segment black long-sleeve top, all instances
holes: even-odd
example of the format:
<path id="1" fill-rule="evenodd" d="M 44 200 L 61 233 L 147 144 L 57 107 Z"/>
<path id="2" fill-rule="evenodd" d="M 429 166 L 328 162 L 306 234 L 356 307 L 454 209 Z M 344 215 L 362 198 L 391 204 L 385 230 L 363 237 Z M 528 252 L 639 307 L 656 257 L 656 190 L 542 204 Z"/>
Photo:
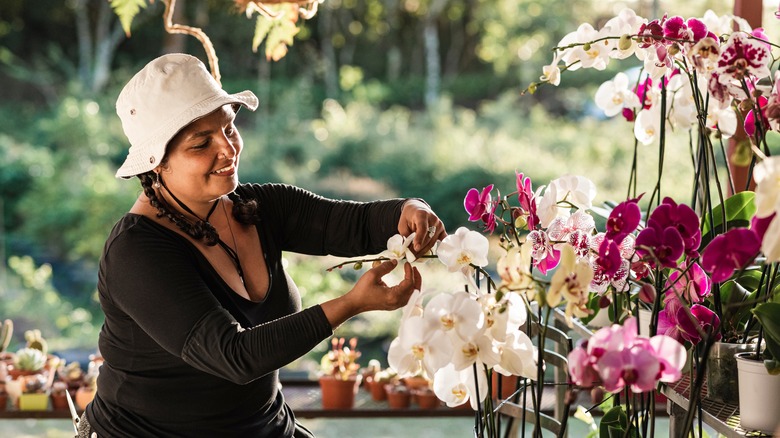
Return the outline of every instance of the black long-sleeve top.
<path id="1" fill-rule="evenodd" d="M 259 304 L 245 299 L 232 291 L 195 246 L 183 236 L 140 215 L 126 214 L 114 227 L 107 240 L 100 263 L 98 289 L 105 320 L 98 343 L 104 361 L 98 380 L 98 393 L 85 412 L 97 436 L 282 437 L 293 435 L 294 417 L 278 389 L 278 369 L 300 357 L 333 333 L 320 305 L 301 310 L 300 292 L 282 267 L 282 251 L 351 257 L 381 252 L 390 236 L 395 235 L 404 199 L 361 203 L 326 199 L 299 188 L 280 184 L 240 185 L 236 192 L 243 198 L 258 200 L 261 220 L 256 224 L 270 278 L 269 293 Z M 243 269 L 252 269 L 250 260 Z"/>

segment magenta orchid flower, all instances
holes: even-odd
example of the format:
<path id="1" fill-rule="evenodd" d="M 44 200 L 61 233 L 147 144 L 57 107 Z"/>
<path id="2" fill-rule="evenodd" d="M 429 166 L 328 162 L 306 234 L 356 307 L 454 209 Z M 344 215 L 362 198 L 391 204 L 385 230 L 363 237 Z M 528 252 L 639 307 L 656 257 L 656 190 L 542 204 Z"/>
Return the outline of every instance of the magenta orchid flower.
<path id="1" fill-rule="evenodd" d="M 700 20 L 695 18 L 691 18 L 686 21 L 681 16 L 675 16 L 670 18 L 663 23 L 663 27 L 664 37 L 670 39 L 685 40 L 687 45 L 691 46 L 708 35 L 708 31 L 706 25 Z"/>
<path id="2" fill-rule="evenodd" d="M 620 203 L 611 211 L 606 223 L 606 239 L 613 240 L 619 245 L 626 235 L 633 233 L 637 228 L 641 219 L 641 212 L 638 204 L 639 198 L 624 201 Z"/>
<path id="3" fill-rule="evenodd" d="M 601 274 L 611 277 L 615 275 L 620 267 L 622 261 L 619 248 L 616 242 L 611 240 L 605 239 L 601 244 L 599 250 L 599 255 L 596 259 L 596 263 L 601 269 Z"/>
<path id="4" fill-rule="evenodd" d="M 667 283 L 667 294 L 674 293 L 682 297 L 689 303 L 700 303 L 711 294 L 711 290 L 712 282 L 700 265 L 694 262 L 689 269 L 687 265 L 684 261 L 678 271 L 673 271 L 669 276 Z"/>
<path id="5" fill-rule="evenodd" d="M 756 122 L 755 109 L 751 109 L 745 117 L 744 124 L 744 129 L 747 135 L 751 137 L 755 135 L 756 129 Z M 766 119 L 766 108 L 768 104 L 768 98 L 764 96 L 759 96 L 757 103 L 760 109 L 761 107 L 761 116 L 759 121 Z"/>
<path id="6" fill-rule="evenodd" d="M 677 262 L 683 254 L 685 248 L 682 237 L 677 229 L 673 227 L 668 227 L 662 230 L 655 228 L 648 227 L 641 231 L 637 237 L 636 242 L 636 253 L 642 257 L 649 256 L 652 252 L 652 258 L 650 262 L 653 266 L 657 263 L 664 267 L 672 268 L 677 267 Z"/>
<path id="7" fill-rule="evenodd" d="M 464 200 L 464 206 L 469 215 L 468 220 L 473 222 L 483 219 L 483 216 L 487 214 L 491 211 L 492 198 L 490 193 L 495 185 L 491 184 L 483 188 L 481 192 L 475 188 L 471 188 L 468 192 Z"/>
<path id="8" fill-rule="evenodd" d="M 710 273 L 713 282 L 721 282 L 732 276 L 735 271 L 740 269 L 753 260 L 760 250 L 761 240 L 753 230 L 745 228 L 735 228 L 717 236 L 713 239 L 704 251 L 701 258 L 701 264 L 704 270 Z"/>
<path id="9" fill-rule="evenodd" d="M 494 213 L 497 207 L 497 202 L 493 202 L 490 193 L 495 185 L 491 184 L 483 188 L 481 192 L 474 188 L 469 190 L 464 200 L 464 207 L 469 214 L 469 221 L 475 221 L 482 220 L 486 230 L 491 233 L 495 230 L 496 224 L 496 219 Z"/>
<path id="10" fill-rule="evenodd" d="M 720 323 L 720 319 L 711 309 L 699 304 L 693 304 L 690 309 L 690 316 L 685 307 L 681 307 L 677 311 L 677 319 L 678 325 L 681 329 L 682 338 L 696 345 L 703 339 L 702 335 L 710 332 L 716 336 L 716 340 L 721 338 L 718 330 Z"/>
<path id="11" fill-rule="evenodd" d="M 539 223 L 539 219 L 537 215 L 536 201 L 534 196 L 531 179 L 522 173 L 516 173 L 516 185 L 518 193 L 518 200 L 522 211 L 526 218 L 527 226 L 529 230 L 534 230 Z"/>
<path id="12" fill-rule="evenodd" d="M 755 215 L 751 220 L 751 224 L 750 228 L 756 235 L 759 241 L 763 241 L 764 236 L 770 224 L 775 217 L 777 213 L 772 213 L 771 215 L 761 218 Z"/>
<path id="13" fill-rule="evenodd" d="M 661 231 L 669 227 L 673 227 L 677 229 L 684 243 L 684 250 L 687 255 L 692 258 L 698 257 L 697 251 L 701 241 L 701 232 L 699 226 L 699 218 L 695 211 L 690 207 L 684 204 L 677 204 L 672 198 L 666 197 L 660 205 L 653 211 L 648 220 L 648 227 Z"/>

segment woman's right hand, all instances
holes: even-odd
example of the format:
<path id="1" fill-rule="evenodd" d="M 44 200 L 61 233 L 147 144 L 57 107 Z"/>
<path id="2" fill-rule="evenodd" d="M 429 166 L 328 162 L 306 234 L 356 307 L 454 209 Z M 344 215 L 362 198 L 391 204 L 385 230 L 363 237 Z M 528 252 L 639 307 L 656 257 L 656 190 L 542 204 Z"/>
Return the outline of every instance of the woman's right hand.
<path id="1" fill-rule="evenodd" d="M 395 286 L 389 286 L 381 279 L 397 266 L 397 260 L 390 260 L 382 263 L 366 272 L 349 292 L 338 298 L 325 302 L 321 306 L 333 329 L 351 317 L 363 312 L 377 310 L 395 310 L 404 306 L 408 301 L 413 291 L 421 288 L 421 277 L 417 269 L 407 262 L 404 266 L 404 279 Z"/>

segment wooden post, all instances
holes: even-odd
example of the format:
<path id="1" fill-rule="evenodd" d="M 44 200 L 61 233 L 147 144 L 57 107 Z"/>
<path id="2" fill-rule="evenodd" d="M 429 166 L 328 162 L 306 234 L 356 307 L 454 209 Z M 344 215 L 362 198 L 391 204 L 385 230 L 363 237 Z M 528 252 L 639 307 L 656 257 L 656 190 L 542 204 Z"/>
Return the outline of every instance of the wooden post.
<path id="1" fill-rule="evenodd" d="M 738 165 L 732 162 L 731 158 L 740 143 L 750 141 L 747 137 L 742 124 L 738 124 L 737 130 L 733 136 L 729 139 L 726 158 L 731 172 L 735 190 L 738 192 L 744 191 L 748 182 L 748 174 L 749 166 L 744 166 Z M 763 0 L 735 0 L 733 13 L 734 15 L 745 19 L 754 29 L 762 26 Z M 750 181 L 750 190 L 754 189 L 755 183 Z"/>

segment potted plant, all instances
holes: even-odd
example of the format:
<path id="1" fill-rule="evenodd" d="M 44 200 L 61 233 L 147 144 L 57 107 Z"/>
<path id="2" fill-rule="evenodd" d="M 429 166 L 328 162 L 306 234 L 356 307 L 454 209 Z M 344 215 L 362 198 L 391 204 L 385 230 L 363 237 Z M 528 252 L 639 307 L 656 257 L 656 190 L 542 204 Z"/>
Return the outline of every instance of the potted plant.
<path id="1" fill-rule="evenodd" d="M 435 409 L 441 406 L 441 400 L 437 397 L 432 388 L 428 387 L 422 387 L 413 390 L 412 395 L 416 402 L 418 406 L 422 409 Z"/>
<path id="2" fill-rule="evenodd" d="M 780 418 L 778 414 L 780 410 L 780 303 L 772 302 L 767 302 L 757 305 L 752 311 L 761 325 L 766 347 L 762 352 L 759 345 L 755 346 L 757 351 L 740 353 L 736 355 L 739 374 L 740 425 L 747 430 L 756 430 L 770 434 L 774 433 L 780 425 Z"/>
<path id="3" fill-rule="evenodd" d="M 391 409 L 405 409 L 410 407 L 411 403 L 411 393 L 409 388 L 404 384 L 398 381 L 394 381 L 385 385 L 385 390 L 387 394 L 387 398 L 388 404 Z"/>
<path id="4" fill-rule="evenodd" d="M 74 399 L 78 389 L 85 384 L 85 374 L 79 363 L 74 361 L 67 364 L 67 366 L 63 361 L 63 365 L 58 368 L 57 373 L 60 382 L 65 383 L 70 394 Z"/>
<path id="5" fill-rule="evenodd" d="M 69 409 L 67 400 L 68 384 L 62 381 L 57 381 L 52 384 L 50 396 L 53 410 L 65 410 Z"/>
<path id="6" fill-rule="evenodd" d="M 83 381 L 81 385 L 77 390 L 75 396 L 75 401 L 80 409 L 86 409 L 87 405 L 94 399 L 97 391 L 97 381 L 99 374 L 99 368 L 103 361 L 101 356 L 97 358 L 91 355 L 87 371 L 83 378 Z"/>
<path id="7" fill-rule="evenodd" d="M 361 356 L 356 347 L 357 343 L 357 338 L 350 339 L 347 345 L 344 338 L 333 338 L 331 342 L 332 347 L 321 361 L 321 374 L 319 380 L 322 396 L 323 409 L 350 409 L 354 404 L 354 398 L 361 380 L 358 371 L 360 367 L 356 360 Z"/>
<path id="8" fill-rule="evenodd" d="M 36 393 L 37 382 L 41 381 L 47 382 L 45 366 L 47 362 L 47 358 L 40 350 L 29 348 L 23 348 L 14 353 L 12 365 L 8 366 L 8 374 L 9 378 L 6 382 L 6 389 L 11 399 L 12 403 L 17 404 L 22 394 Z"/>
<path id="9" fill-rule="evenodd" d="M 387 399 L 387 393 L 384 386 L 391 382 L 396 376 L 395 372 L 391 369 L 385 369 L 374 374 L 369 384 L 372 400 L 377 401 L 383 401 Z"/>

